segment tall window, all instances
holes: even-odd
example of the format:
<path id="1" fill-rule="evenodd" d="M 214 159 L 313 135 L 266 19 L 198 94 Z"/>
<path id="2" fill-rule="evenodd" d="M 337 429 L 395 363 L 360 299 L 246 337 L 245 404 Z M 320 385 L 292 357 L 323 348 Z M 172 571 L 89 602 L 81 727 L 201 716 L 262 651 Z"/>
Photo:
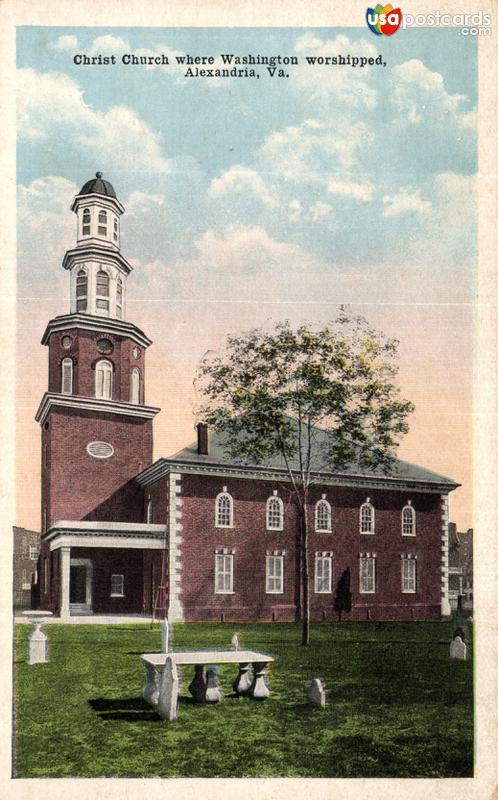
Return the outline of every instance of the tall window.
<path id="1" fill-rule="evenodd" d="M 32 560 L 36 560 L 38 556 L 38 548 L 35 546 L 30 546 L 29 549 L 29 558 Z"/>
<path id="2" fill-rule="evenodd" d="M 370 502 L 368 497 L 367 500 L 360 508 L 360 533 L 365 534 L 373 534 L 375 531 L 375 514 L 373 505 Z"/>
<path id="3" fill-rule="evenodd" d="M 409 504 L 402 509 L 402 535 L 407 536 L 414 536 L 416 532 L 415 519 L 415 511 L 413 507 Z"/>
<path id="4" fill-rule="evenodd" d="M 22 542 L 21 553 L 23 558 L 27 558 L 28 554 L 28 543 L 26 537 L 23 537 Z"/>
<path id="5" fill-rule="evenodd" d="M 124 574 L 111 574 L 111 589 L 110 593 L 111 597 L 124 597 Z"/>
<path id="6" fill-rule="evenodd" d="M 140 373 L 138 368 L 133 368 L 131 376 L 131 403 L 136 404 L 140 404 Z"/>
<path id="7" fill-rule="evenodd" d="M 402 593 L 416 593 L 416 560 L 411 558 L 401 558 L 401 565 Z"/>
<path id="8" fill-rule="evenodd" d="M 118 319 L 122 319 L 122 312 L 123 290 L 123 286 L 121 278 L 118 278 L 116 286 L 116 315 Z"/>
<path id="9" fill-rule="evenodd" d="M 332 583 L 332 556 L 327 556 L 317 553 L 315 557 L 315 593 L 331 593 Z"/>
<path id="10" fill-rule="evenodd" d="M 147 499 L 146 510 L 146 522 L 150 524 L 151 523 L 153 522 L 153 503 L 151 498 L 150 497 Z"/>
<path id="11" fill-rule="evenodd" d="M 217 496 L 215 504 L 215 525 L 218 527 L 233 527 L 233 499 L 230 494 L 227 493 L 225 486 L 222 493 Z"/>
<path id="12" fill-rule="evenodd" d="M 83 221 L 82 233 L 85 237 L 85 235 L 90 235 L 90 223 L 91 225 L 90 210 L 86 207 L 83 212 Z"/>
<path id="13" fill-rule="evenodd" d="M 331 505 L 323 498 L 318 501 L 315 507 L 315 530 L 318 532 L 330 532 L 332 528 L 331 521 Z"/>
<path id="14" fill-rule="evenodd" d="M 79 270 L 77 274 L 76 285 L 76 312 L 85 312 L 87 308 L 87 295 L 88 281 L 86 273 L 84 270 Z"/>
<path id="15" fill-rule="evenodd" d="M 284 557 L 281 555 L 267 555 L 266 560 L 266 593 L 277 594 L 283 593 L 284 589 Z"/>
<path id="16" fill-rule="evenodd" d="M 71 395 L 73 390 L 73 362 L 71 358 L 64 358 L 61 364 L 61 390 L 62 394 Z"/>
<path id="17" fill-rule="evenodd" d="M 27 576 L 27 570 L 23 568 L 22 573 L 22 589 L 24 590 L 28 590 L 32 587 L 31 586 L 30 582 Z"/>
<path id="18" fill-rule="evenodd" d="M 268 530 L 283 530 L 283 504 L 282 499 L 274 495 L 268 499 L 266 510 L 266 522 Z"/>
<path id="19" fill-rule="evenodd" d="M 111 362 L 105 360 L 101 360 L 96 364 L 95 375 L 95 396 L 99 399 L 112 399 L 112 376 L 113 370 Z"/>
<path id="20" fill-rule="evenodd" d="M 114 218 L 113 229 L 113 235 L 114 241 L 117 241 L 118 239 L 118 223 L 116 218 Z"/>
<path id="21" fill-rule="evenodd" d="M 104 313 L 108 316 L 109 310 L 109 276 L 104 270 L 98 270 L 96 278 L 96 305 L 97 313 Z"/>
<path id="22" fill-rule="evenodd" d="M 107 236 L 107 214 L 105 210 L 100 210 L 98 217 L 98 234 L 102 236 Z"/>
<path id="23" fill-rule="evenodd" d="M 375 593 L 376 589 L 376 577 L 375 558 L 367 556 L 365 557 L 360 557 L 360 593 L 365 594 Z"/>
<path id="24" fill-rule="evenodd" d="M 234 556 L 231 554 L 215 554 L 215 593 L 233 593 L 233 574 Z"/>

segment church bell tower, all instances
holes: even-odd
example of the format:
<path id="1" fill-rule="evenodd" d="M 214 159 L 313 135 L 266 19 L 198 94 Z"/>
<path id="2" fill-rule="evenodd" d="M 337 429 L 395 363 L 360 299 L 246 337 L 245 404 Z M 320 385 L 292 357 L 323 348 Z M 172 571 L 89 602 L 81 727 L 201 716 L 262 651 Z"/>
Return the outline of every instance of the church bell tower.
<path id="1" fill-rule="evenodd" d="M 57 520 L 97 520 L 134 521 L 131 517 L 139 513 L 132 501 L 133 489 L 123 490 L 127 482 L 152 463 L 152 420 L 159 409 L 145 404 L 145 356 L 151 341 L 136 325 L 126 320 L 127 281 L 133 268 L 120 252 L 120 219 L 125 210 L 110 183 L 98 171 L 95 178 L 84 184 L 70 207 L 77 217 L 76 246 L 66 252 L 62 264 L 70 279 L 70 313 L 50 319 L 42 339 L 49 351 L 48 390 L 43 397 L 36 416 L 42 431 L 42 534 Z"/>

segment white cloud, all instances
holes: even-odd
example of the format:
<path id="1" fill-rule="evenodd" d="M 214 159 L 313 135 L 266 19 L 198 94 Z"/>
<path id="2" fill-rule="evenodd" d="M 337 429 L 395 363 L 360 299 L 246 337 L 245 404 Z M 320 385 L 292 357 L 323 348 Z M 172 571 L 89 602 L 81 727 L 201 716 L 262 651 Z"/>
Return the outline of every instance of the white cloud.
<path id="1" fill-rule="evenodd" d="M 89 50 L 89 55 L 95 55 L 99 54 L 108 55 L 130 51 L 130 47 L 128 42 L 120 37 L 115 36 L 111 34 L 107 34 L 94 39 Z"/>
<path id="2" fill-rule="evenodd" d="M 293 199 L 289 204 L 289 212 L 288 217 L 290 221 L 296 221 L 300 218 L 302 210 L 302 205 L 298 199 Z"/>
<path id="3" fill-rule="evenodd" d="M 76 36 L 72 35 L 64 35 L 59 37 L 57 41 L 51 46 L 55 49 L 58 49 L 66 51 L 75 51 L 78 47 L 78 40 Z"/>
<path id="4" fill-rule="evenodd" d="M 420 190 L 414 190 L 409 187 L 401 187 L 397 194 L 390 196 L 387 195 L 383 197 L 384 208 L 383 215 L 386 217 L 398 216 L 402 214 L 413 212 L 419 214 L 424 214 L 430 211 L 432 207 L 431 202 L 423 199 L 420 194 Z"/>
<path id="5" fill-rule="evenodd" d="M 332 210 L 332 205 L 328 204 L 321 201 L 318 201 L 310 207 L 310 215 L 314 221 L 319 221 L 327 217 L 331 214 Z"/>
<path id="6" fill-rule="evenodd" d="M 377 94 L 368 80 L 369 74 L 369 66 L 352 68 L 348 65 L 307 64 L 305 56 L 321 58 L 343 56 L 353 53 L 357 57 L 379 57 L 379 52 L 373 43 L 364 39 L 353 42 L 343 33 L 332 39 L 321 39 L 307 32 L 296 41 L 295 50 L 300 59 L 301 65 L 294 73 L 296 86 L 302 91 L 306 92 L 312 102 L 333 98 L 339 102 L 343 102 L 349 107 L 373 109 L 377 103 Z"/>
<path id="7" fill-rule="evenodd" d="M 21 137 L 29 139 L 51 138 L 54 142 L 59 138 L 70 136 L 72 142 L 92 155 L 93 160 L 100 159 L 105 168 L 122 168 L 122 164 L 129 161 L 138 169 L 148 172 L 169 172 L 169 164 L 162 155 L 158 135 L 131 109 L 124 106 L 111 107 L 107 112 L 96 111 L 85 102 L 83 93 L 77 84 L 66 76 L 55 73 L 40 74 L 29 68 L 18 70 L 18 132 Z"/>
<path id="8" fill-rule="evenodd" d="M 337 195 L 344 197 L 350 197 L 360 202 L 367 202 L 371 200 L 375 191 L 375 187 L 371 182 L 361 183 L 345 180 L 330 180 L 326 188 L 330 194 Z"/>
<path id="9" fill-rule="evenodd" d="M 439 73 L 431 70 L 419 59 L 411 59 L 393 67 L 392 74 L 395 84 L 391 97 L 391 101 L 407 118 L 413 124 L 418 124 L 425 120 L 432 120 L 442 116 L 446 121 L 449 116 L 466 127 L 472 126 L 475 117 L 474 112 L 465 108 L 468 98 L 462 94 L 450 94 L 445 88 L 443 76 Z"/>
<path id="10" fill-rule="evenodd" d="M 269 191 L 264 181 L 258 173 L 258 172 L 243 165 L 234 165 L 227 171 L 223 173 L 220 177 L 213 179 L 208 189 L 208 194 L 212 197 L 220 197 L 232 192 L 243 194 L 248 192 L 257 197 L 266 204 L 271 207 L 275 206 L 276 202 Z"/>
<path id="11" fill-rule="evenodd" d="M 158 207 L 163 205 L 164 201 L 164 195 L 146 193 L 139 191 L 134 191 L 129 196 L 124 205 L 128 216 L 140 217 L 145 215 L 149 215 L 151 211 Z"/>

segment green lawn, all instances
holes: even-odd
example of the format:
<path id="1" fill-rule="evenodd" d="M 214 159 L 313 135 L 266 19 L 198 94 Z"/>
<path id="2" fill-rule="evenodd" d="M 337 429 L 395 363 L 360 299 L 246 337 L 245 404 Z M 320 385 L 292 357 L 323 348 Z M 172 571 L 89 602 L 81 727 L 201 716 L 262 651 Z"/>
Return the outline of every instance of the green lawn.
<path id="1" fill-rule="evenodd" d="M 472 660 L 457 662 L 449 660 L 449 644 L 453 627 L 451 622 L 413 623 L 347 623 L 313 625 L 311 646 L 300 647 L 300 627 L 293 624 L 176 624 L 173 644 L 177 648 L 229 647 L 233 632 L 240 632 L 242 646 L 278 656 L 270 674 L 273 696 L 262 704 L 233 696 L 231 686 L 236 670 L 228 665 L 220 670 L 225 699 L 218 705 L 198 705 L 191 702 L 187 689 L 194 667 L 184 667 L 179 721 L 163 722 L 141 698 L 146 675 L 138 654 L 160 650 L 160 626 L 123 624 L 114 626 L 46 625 L 50 643 L 50 664 L 28 666 L 26 661 L 28 625 L 17 625 L 15 775 L 19 777 L 98 776 L 156 776 L 213 777 L 217 776 L 426 777 L 472 776 L 473 764 L 473 697 Z M 326 709 L 312 708 L 306 703 L 306 684 L 315 675 L 324 678 L 329 692 Z"/>

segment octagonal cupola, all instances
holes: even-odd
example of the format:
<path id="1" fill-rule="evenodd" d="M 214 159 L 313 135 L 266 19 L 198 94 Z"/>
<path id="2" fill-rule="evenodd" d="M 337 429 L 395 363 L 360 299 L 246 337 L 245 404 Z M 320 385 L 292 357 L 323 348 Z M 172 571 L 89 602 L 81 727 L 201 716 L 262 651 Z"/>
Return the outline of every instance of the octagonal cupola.
<path id="1" fill-rule="evenodd" d="M 71 272 L 71 306 L 70 313 L 80 313 L 125 320 L 126 279 L 132 268 L 120 251 L 120 218 L 125 209 L 118 199 L 111 182 L 104 180 L 102 172 L 97 172 L 95 178 L 85 183 L 71 205 L 71 209 L 77 215 L 77 228 L 76 247 L 66 252 L 62 266 Z"/>

